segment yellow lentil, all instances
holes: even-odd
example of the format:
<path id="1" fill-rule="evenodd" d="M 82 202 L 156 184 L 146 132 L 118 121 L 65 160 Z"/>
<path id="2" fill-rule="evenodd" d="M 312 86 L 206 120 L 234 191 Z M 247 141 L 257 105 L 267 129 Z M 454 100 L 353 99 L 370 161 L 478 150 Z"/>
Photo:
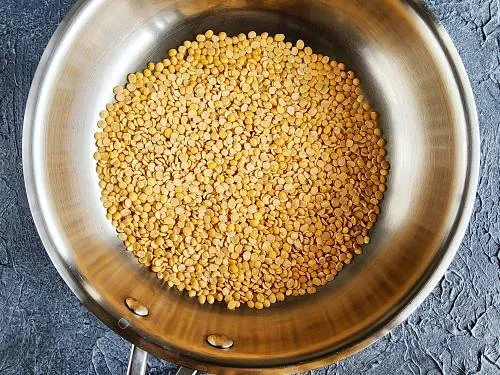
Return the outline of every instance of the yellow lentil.
<path id="1" fill-rule="evenodd" d="M 233 37 L 210 30 L 167 52 L 167 58 L 127 77 L 127 84 L 113 88 L 116 100 L 100 113 L 99 130 L 94 136 L 97 148 L 94 154 L 104 208 L 127 249 L 169 286 L 184 291 L 201 304 L 223 302 L 232 310 L 244 305 L 260 310 L 288 297 L 314 293 L 337 275 L 370 240 L 369 233 L 380 212 L 379 204 L 385 193 L 389 164 L 386 160 L 385 141 L 377 124 L 378 114 L 373 111 L 362 94 L 360 80 L 343 64 L 316 53 L 300 39 L 294 46 L 282 35 L 257 34 L 253 31 Z"/>

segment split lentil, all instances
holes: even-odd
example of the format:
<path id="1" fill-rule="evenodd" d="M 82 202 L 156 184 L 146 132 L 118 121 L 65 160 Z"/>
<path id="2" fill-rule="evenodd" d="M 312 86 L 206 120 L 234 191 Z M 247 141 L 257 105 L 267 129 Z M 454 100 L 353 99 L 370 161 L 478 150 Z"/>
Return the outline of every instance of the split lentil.
<path id="1" fill-rule="evenodd" d="M 261 309 L 286 298 L 315 292 L 337 275 L 370 240 L 369 233 L 380 211 L 379 204 L 384 195 L 389 166 L 376 114 L 362 95 L 359 79 L 342 64 L 316 53 L 300 39 L 293 46 L 282 33 L 274 36 L 252 32 L 233 37 L 210 30 L 172 50 L 163 61 L 149 64 L 143 71 L 129 74 L 125 85 L 114 88 L 115 100 L 100 113 L 99 132 L 95 133 L 97 170 L 102 191 L 101 201 L 125 246 L 147 267 L 168 285 L 197 298 L 200 304 L 224 301 L 231 310 L 245 304 L 251 308 Z"/>

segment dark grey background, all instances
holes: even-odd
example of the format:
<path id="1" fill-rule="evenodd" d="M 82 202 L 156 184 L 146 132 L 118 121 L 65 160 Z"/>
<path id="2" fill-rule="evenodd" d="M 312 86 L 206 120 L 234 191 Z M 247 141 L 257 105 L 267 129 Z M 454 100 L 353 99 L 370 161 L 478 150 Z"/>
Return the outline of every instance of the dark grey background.
<path id="1" fill-rule="evenodd" d="M 0 374 L 124 374 L 130 345 L 112 332 L 85 309 L 60 278 L 45 252 L 34 227 L 27 202 L 22 174 L 21 145 L 24 108 L 31 81 L 42 53 L 50 37 L 75 0 L 0 0 Z M 460 250 L 439 285 L 416 312 L 404 323 L 371 347 L 340 363 L 314 372 L 320 374 L 449 374 L 500 374 L 500 224 L 499 208 L 500 186 L 499 166 L 500 160 L 500 0 L 427 0 L 428 4 L 449 32 L 457 47 L 469 74 L 477 101 L 481 135 L 481 170 L 478 193 L 472 220 Z M 151 359 L 149 374 L 173 374 L 175 366 Z"/>

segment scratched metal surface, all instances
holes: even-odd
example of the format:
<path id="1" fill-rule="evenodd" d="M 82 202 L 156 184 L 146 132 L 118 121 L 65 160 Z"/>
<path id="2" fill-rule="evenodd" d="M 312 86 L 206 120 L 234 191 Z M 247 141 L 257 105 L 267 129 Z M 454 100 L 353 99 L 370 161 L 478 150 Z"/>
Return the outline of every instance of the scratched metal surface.
<path id="1" fill-rule="evenodd" d="M 50 37 L 75 0 L 0 0 L 0 374 L 123 374 L 126 367 L 129 345 L 106 327 L 84 308 L 58 275 L 46 254 L 38 237 L 29 212 L 22 175 L 21 144 L 23 113 L 31 81 L 42 53 Z M 440 284 L 412 316 L 380 341 L 347 360 L 313 373 L 320 374 L 386 374 L 396 372 L 403 374 L 500 374 L 500 219 L 499 208 L 500 186 L 500 0 L 427 0 L 430 6 L 449 32 L 461 55 L 471 79 L 478 106 L 481 136 L 481 170 L 479 188 L 472 220 L 459 252 Z M 148 374 L 174 374 L 175 366 L 151 358 Z"/>

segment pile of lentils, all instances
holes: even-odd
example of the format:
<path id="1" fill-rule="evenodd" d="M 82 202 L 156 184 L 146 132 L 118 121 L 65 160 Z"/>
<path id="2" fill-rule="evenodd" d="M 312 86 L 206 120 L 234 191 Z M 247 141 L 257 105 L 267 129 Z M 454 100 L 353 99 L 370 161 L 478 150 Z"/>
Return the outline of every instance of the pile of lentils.
<path id="1" fill-rule="evenodd" d="M 224 301 L 230 310 L 246 304 L 250 308 L 262 309 L 289 296 L 311 294 L 334 278 L 370 240 L 368 234 L 379 214 L 389 168 L 377 116 L 363 96 L 359 79 L 342 64 L 315 52 L 302 41 L 286 42 L 284 35 L 252 32 L 232 37 L 209 30 L 169 52 L 163 61 L 149 64 L 143 71 L 128 75 L 127 84 L 114 88 L 115 100 L 100 113 L 99 130 L 95 135 L 97 168 L 104 207 L 125 246 L 164 283 L 197 298 L 200 304 Z"/>

